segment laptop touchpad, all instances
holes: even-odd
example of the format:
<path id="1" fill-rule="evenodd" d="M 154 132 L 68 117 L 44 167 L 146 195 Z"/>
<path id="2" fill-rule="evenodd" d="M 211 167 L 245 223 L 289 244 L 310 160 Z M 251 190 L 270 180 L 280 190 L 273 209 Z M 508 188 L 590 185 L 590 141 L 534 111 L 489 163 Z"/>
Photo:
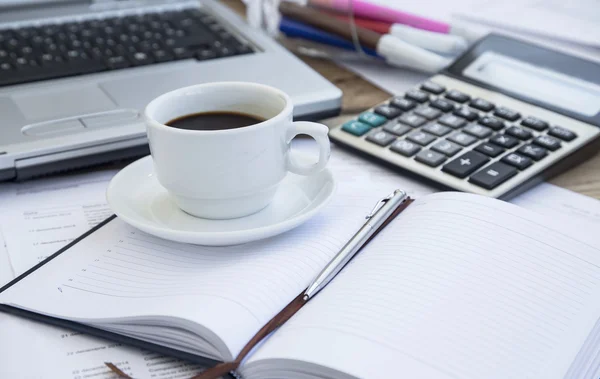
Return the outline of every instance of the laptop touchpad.
<path id="1" fill-rule="evenodd" d="M 54 89 L 17 92 L 11 96 L 14 101 L 25 118 L 30 121 L 40 121 L 56 119 L 72 116 L 83 115 L 115 109 L 116 105 L 106 93 L 96 86 L 86 86 L 86 87 Z"/>

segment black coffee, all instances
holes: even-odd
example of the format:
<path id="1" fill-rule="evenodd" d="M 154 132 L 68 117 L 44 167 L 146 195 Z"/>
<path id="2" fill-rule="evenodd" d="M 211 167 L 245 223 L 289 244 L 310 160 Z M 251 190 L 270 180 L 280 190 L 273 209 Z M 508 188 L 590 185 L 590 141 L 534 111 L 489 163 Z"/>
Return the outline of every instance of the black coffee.
<path id="1" fill-rule="evenodd" d="M 252 125 L 263 121 L 265 120 L 255 116 L 242 113 L 219 111 L 214 112 L 208 112 L 192 114 L 177 118 L 166 123 L 166 125 L 176 128 L 190 130 L 195 130 L 199 131 L 206 130 L 222 130 L 240 128 Z"/>

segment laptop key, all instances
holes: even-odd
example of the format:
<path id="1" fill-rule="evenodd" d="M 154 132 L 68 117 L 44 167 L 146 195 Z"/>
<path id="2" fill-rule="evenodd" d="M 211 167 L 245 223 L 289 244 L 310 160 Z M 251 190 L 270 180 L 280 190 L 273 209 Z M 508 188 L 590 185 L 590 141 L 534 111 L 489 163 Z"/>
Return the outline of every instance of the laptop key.
<path id="1" fill-rule="evenodd" d="M 119 69 L 128 67 L 131 65 L 129 61 L 123 56 L 114 56 L 107 59 L 106 58 L 106 63 L 110 70 L 111 69 Z"/>
<path id="2" fill-rule="evenodd" d="M 196 52 L 196 59 L 201 60 L 213 59 L 213 58 L 217 57 L 217 53 L 213 50 L 209 48 L 205 48 L 207 49 L 202 49 Z"/>
<path id="3" fill-rule="evenodd" d="M 151 57 L 147 54 L 143 52 L 136 52 L 129 55 L 129 59 L 134 66 L 146 65 L 152 63 L 153 61 Z"/>
<path id="4" fill-rule="evenodd" d="M 165 62 L 170 61 L 174 59 L 174 57 L 166 51 L 164 50 L 156 50 L 152 52 L 152 56 L 153 56 L 155 62 Z"/>
<path id="5" fill-rule="evenodd" d="M 515 176 L 519 172 L 516 168 L 500 162 L 495 162 L 472 175 L 469 179 L 469 182 L 489 190 L 494 188 Z"/>
<path id="6" fill-rule="evenodd" d="M 174 47 L 172 51 L 173 55 L 178 59 L 185 59 L 193 57 L 196 53 L 190 49 L 186 47 Z"/>
<path id="7" fill-rule="evenodd" d="M 448 163 L 442 167 L 442 171 L 459 178 L 465 178 L 491 160 L 486 156 L 474 151 L 470 151 Z"/>

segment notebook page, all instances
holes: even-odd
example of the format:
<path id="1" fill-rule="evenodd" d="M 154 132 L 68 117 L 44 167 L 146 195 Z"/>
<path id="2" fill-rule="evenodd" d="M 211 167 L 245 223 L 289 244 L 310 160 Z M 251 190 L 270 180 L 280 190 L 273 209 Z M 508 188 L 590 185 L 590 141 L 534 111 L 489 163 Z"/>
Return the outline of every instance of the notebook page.
<path id="1" fill-rule="evenodd" d="M 377 200 L 386 194 L 380 187 L 368 184 L 348 190 L 340 189 L 335 198 L 323 211 L 304 225 L 290 232 L 267 240 L 231 247 L 205 247 L 174 243 L 156 238 L 136 230 L 115 219 L 65 253 L 53 260 L 37 272 L 0 295 L 0 302 L 12 304 L 44 313 L 88 322 L 99 321 L 105 322 L 126 317 L 146 318 L 151 315 L 174 318 L 168 321 L 189 327 L 182 319 L 188 319 L 204 326 L 222 339 L 234 356 L 259 329 L 307 286 L 310 281 L 358 228 Z"/>
<path id="2" fill-rule="evenodd" d="M 546 227 L 542 217 L 509 204 L 477 196 L 454 193 L 441 193 L 424 197 L 410 206 L 367 247 L 336 279 L 272 337 L 249 361 L 243 373 L 250 378 L 259 371 L 261 360 L 290 359 L 309 362 L 331 368 L 355 377 L 376 378 L 398 372 L 402 377 L 445 378 L 562 378 L 600 315 L 600 238 L 591 234 L 596 230 L 590 228 L 587 235 Z"/>
<path id="3" fill-rule="evenodd" d="M 0 187 L 0 227 L 5 237 L 7 252 L 16 275 L 20 275 L 36 264 L 45 259 L 112 214 L 106 202 L 106 186 L 117 170 L 108 170 L 81 174 L 73 174 L 57 177 L 43 178 L 21 183 L 3 183 Z"/>

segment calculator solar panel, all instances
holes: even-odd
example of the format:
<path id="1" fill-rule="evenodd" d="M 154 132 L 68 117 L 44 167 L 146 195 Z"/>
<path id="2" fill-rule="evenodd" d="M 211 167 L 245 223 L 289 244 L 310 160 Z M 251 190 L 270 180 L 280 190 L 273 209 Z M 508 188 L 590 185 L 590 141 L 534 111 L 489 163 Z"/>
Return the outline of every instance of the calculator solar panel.
<path id="1" fill-rule="evenodd" d="M 600 127 L 504 94 L 499 91 L 474 84 L 446 74 L 439 74 L 401 95 L 392 98 L 364 112 L 358 117 L 330 130 L 330 138 L 335 142 L 374 159 L 433 182 L 441 187 L 506 199 L 551 175 L 567 169 L 596 151 Z"/>

